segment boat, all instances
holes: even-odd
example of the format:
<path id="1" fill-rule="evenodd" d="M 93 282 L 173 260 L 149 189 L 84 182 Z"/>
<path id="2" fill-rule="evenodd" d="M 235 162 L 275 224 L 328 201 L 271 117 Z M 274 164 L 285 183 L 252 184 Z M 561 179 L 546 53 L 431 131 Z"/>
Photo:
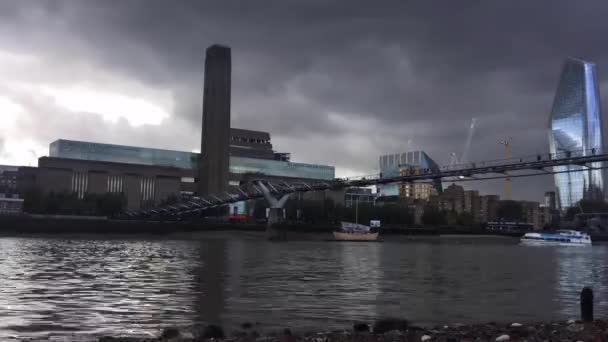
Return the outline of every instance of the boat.
<path id="1" fill-rule="evenodd" d="M 591 246 L 592 244 L 591 237 L 587 234 L 579 231 L 571 230 L 559 230 L 551 232 L 535 232 L 527 233 L 520 239 L 521 245 L 544 246 L 544 245 L 551 246 Z"/>
<path id="2" fill-rule="evenodd" d="M 379 233 L 377 230 L 373 230 L 368 226 L 360 224 L 348 222 L 341 222 L 341 229 L 338 231 L 334 231 L 333 233 L 335 240 L 344 241 L 375 241 L 378 239 Z"/>

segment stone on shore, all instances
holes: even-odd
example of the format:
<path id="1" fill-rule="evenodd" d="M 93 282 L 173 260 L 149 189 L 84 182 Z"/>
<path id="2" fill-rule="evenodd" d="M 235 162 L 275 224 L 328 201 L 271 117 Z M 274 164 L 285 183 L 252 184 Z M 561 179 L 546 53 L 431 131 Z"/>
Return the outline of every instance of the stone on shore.
<path id="1" fill-rule="evenodd" d="M 369 325 L 366 323 L 355 323 L 353 326 L 353 330 L 358 333 L 365 332 L 369 332 L 370 330 Z"/>
<path id="2" fill-rule="evenodd" d="M 408 327 L 408 321 L 403 319 L 393 318 L 384 318 L 386 319 L 381 319 L 375 322 L 373 329 L 373 334 L 383 334 L 390 331 L 406 331 Z"/>
<path id="3" fill-rule="evenodd" d="M 204 330 L 201 337 L 205 339 L 211 339 L 209 338 L 220 339 L 224 339 L 225 335 L 223 330 L 220 326 L 214 325 L 207 325 Z"/>
<path id="4" fill-rule="evenodd" d="M 566 321 L 542 323 L 526 323 L 519 326 L 492 323 L 467 325 L 453 325 L 445 329 L 405 326 L 394 323 L 382 325 L 377 323 L 374 327 L 376 331 L 387 326 L 392 328 L 381 333 L 373 334 L 357 332 L 354 328 L 348 332 L 343 330 L 335 331 L 312 332 L 302 335 L 292 333 L 289 329 L 273 334 L 265 334 L 261 337 L 253 337 L 252 330 L 233 335 L 225 342 L 405 342 L 418 341 L 425 342 L 436 341 L 440 342 L 491 341 L 583 341 L 604 342 L 608 341 L 608 321 L 597 320 L 589 323 L 574 322 L 570 324 Z M 188 333 L 167 329 L 156 338 L 112 337 L 102 337 L 97 341 L 104 342 L 207 342 L 224 340 L 223 332 L 219 326 L 208 326 L 203 333 L 194 338 Z"/>
<path id="5" fill-rule="evenodd" d="M 161 335 L 161 339 L 173 339 L 178 338 L 180 337 L 180 333 L 178 329 L 176 328 L 166 328 L 162 331 Z"/>

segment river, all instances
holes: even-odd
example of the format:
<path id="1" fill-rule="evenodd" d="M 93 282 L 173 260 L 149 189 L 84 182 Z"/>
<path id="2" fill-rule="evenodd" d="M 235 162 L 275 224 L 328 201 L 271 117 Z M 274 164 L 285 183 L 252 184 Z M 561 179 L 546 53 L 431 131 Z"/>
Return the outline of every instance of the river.
<path id="1" fill-rule="evenodd" d="M 397 316 L 421 325 L 494 321 L 501 322 L 517 322 L 577 318 L 579 293 L 583 286 L 592 286 L 595 292 L 596 316 L 606 316 L 608 312 L 608 245 L 595 245 L 591 248 L 523 247 L 511 238 L 464 236 L 419 238 L 389 237 L 383 243 L 362 243 L 311 241 L 267 242 L 260 236 L 234 232 L 187 239 L 164 240 L 160 238 L 60 238 L 56 237 L 0 238 L 0 340 L 12 337 L 85 339 L 102 335 L 155 335 L 162 327 L 173 326 L 189 329 L 211 322 L 221 324 L 230 332 L 244 322 L 257 323 L 256 330 L 267 331 L 289 327 L 297 331 L 351 328 L 353 321 L 371 322 L 378 317 Z"/>

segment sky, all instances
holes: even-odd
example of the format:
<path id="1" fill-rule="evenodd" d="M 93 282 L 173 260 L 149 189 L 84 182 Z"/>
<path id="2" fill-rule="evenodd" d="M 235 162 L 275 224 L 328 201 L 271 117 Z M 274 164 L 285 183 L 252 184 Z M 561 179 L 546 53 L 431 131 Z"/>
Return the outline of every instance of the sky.
<path id="1" fill-rule="evenodd" d="M 462 155 L 472 117 L 477 119 L 469 156 L 470 161 L 504 158 L 504 147 L 497 143 L 500 138 L 512 136 L 513 155 L 520 156 L 548 152 L 548 119 L 560 71 L 566 57 L 577 57 L 597 63 L 603 108 L 608 108 L 608 55 L 606 14 L 608 3 L 600 0 L 580 2 L 556 0 L 536 1 L 384 1 L 380 3 L 359 0 L 175 1 L 135 0 L 80 1 L 32 0 L 24 1 L 0 0 L 0 164 L 36 165 L 38 157 L 48 155 L 48 144 L 58 138 L 191 151 L 200 149 L 204 55 L 206 47 L 218 43 L 232 47 L 232 127 L 269 131 L 276 151 L 291 152 L 293 161 L 335 165 L 337 177 L 377 173 L 379 155 L 423 149 L 439 164 L 448 164 L 452 152 Z M 541 200 L 544 192 L 553 189 L 551 176 L 513 180 L 514 198 Z M 465 187 L 477 189 L 483 194 L 502 193 L 502 181 L 467 182 Z"/>

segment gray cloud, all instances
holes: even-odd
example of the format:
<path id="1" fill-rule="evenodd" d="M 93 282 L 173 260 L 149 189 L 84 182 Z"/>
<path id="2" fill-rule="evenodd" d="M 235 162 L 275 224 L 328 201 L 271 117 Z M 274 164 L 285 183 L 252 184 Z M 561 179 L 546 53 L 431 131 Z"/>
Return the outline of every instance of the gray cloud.
<path id="1" fill-rule="evenodd" d="M 569 1 L 505 2 L 469 1 L 384 2 L 382 7 L 361 1 L 267 1 L 263 3 L 225 0 L 220 2 L 182 1 L 69 1 L 1 2 L 0 8 L 0 49 L 40 56 L 54 69 L 67 71 L 51 76 L 58 83 L 103 81 L 85 72 L 86 67 L 113 73 L 155 89 L 170 90 L 175 104 L 172 117 L 159 126 L 132 127 L 126 122 L 109 123 L 94 115 L 85 116 L 49 106 L 48 99 L 21 99 L 31 111 L 26 134 L 44 143 L 66 134 L 100 141 L 185 149 L 198 149 L 200 136 L 204 49 L 212 43 L 224 43 L 233 47 L 233 126 L 271 131 L 277 150 L 293 152 L 297 160 L 334 164 L 339 168 L 372 173 L 379 154 L 421 147 L 440 163 L 447 163 L 450 152 L 460 152 L 465 141 L 470 118 L 477 117 L 480 123 L 471 148 L 470 159 L 483 160 L 503 157 L 503 151 L 496 139 L 512 135 L 515 156 L 548 151 L 546 125 L 562 61 L 572 55 L 598 62 L 601 82 L 608 81 L 602 65 L 608 64 L 608 50 L 602 40 L 608 31 L 603 19 L 607 4 L 596 0 L 583 5 Z M 550 177 L 529 181 L 519 180 L 515 196 L 537 199 L 552 186 Z M 501 192 L 501 182 L 468 184 L 487 192 Z M 36 120 L 42 115 L 53 118 L 51 125 Z M 603 99 L 608 99 L 607 88 L 603 87 Z"/>

